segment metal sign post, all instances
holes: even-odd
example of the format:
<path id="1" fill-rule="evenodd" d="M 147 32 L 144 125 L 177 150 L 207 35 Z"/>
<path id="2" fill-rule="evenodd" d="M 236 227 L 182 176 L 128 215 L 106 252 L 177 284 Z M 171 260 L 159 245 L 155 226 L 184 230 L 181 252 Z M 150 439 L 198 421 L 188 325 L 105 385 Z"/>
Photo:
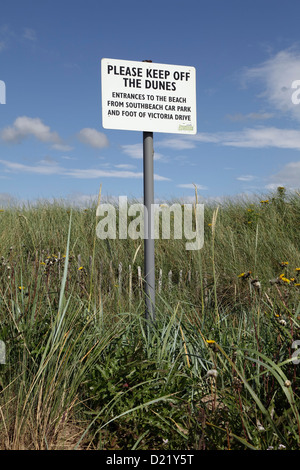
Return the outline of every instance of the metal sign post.
<path id="1" fill-rule="evenodd" d="M 153 139 L 153 132 L 143 132 L 143 169 L 144 197 L 144 206 L 145 210 L 144 221 L 144 260 L 145 292 L 145 318 L 150 320 L 155 321 L 155 260 L 154 237 L 154 214 L 152 213 L 152 209 L 154 202 L 154 167 L 153 162 L 154 158 Z"/>
<path id="2" fill-rule="evenodd" d="M 194 67 L 186 66 L 153 63 L 147 60 L 142 62 L 103 58 L 101 62 L 102 118 L 102 124 L 105 129 L 114 129 L 138 131 L 143 131 L 144 197 L 145 216 L 144 221 L 144 274 L 146 319 L 155 321 L 155 270 L 154 247 L 154 214 L 152 210 L 154 202 L 154 182 L 153 161 L 154 157 L 153 144 L 153 132 L 192 135 L 197 133 L 196 98 L 196 72 Z"/>

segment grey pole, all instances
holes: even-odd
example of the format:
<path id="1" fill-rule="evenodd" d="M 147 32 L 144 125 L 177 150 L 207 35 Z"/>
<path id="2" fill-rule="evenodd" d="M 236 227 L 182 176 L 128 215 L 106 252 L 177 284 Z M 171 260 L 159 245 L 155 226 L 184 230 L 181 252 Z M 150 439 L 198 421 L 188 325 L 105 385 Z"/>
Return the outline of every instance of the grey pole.
<path id="1" fill-rule="evenodd" d="M 152 206 L 154 203 L 154 168 L 153 161 L 154 157 L 153 142 L 153 132 L 143 132 L 143 162 L 144 202 L 144 206 L 146 209 L 146 213 L 144 219 L 144 265 L 145 287 L 145 315 L 146 319 L 155 320 L 155 261 L 154 238 L 154 217 L 152 217 Z"/>

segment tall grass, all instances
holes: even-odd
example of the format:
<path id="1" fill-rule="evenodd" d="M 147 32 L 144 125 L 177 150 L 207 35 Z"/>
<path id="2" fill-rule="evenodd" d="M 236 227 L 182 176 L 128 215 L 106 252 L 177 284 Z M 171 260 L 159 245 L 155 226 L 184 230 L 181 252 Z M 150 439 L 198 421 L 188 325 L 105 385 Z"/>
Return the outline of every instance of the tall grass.
<path id="1" fill-rule="evenodd" d="M 129 267 L 143 266 L 143 247 L 140 240 L 113 240 L 101 241 L 96 238 L 96 205 L 87 209 L 69 208 L 59 202 L 12 208 L 1 212 L 0 247 L 0 338 L 6 345 L 6 364 L 0 364 L 0 448 L 5 449 L 259 449 L 275 448 L 298 449 L 300 432 L 299 405 L 299 373 L 293 358 L 292 342 L 299 338 L 299 298 L 300 262 L 298 230 L 299 226 L 300 200 L 298 193 L 288 195 L 281 187 L 275 194 L 250 202 L 229 200 L 220 205 L 208 205 L 205 209 L 205 244 L 200 252 L 187 252 L 183 240 L 157 240 L 156 245 L 156 270 L 162 269 L 165 277 L 172 269 L 173 283 L 170 289 L 165 282 L 161 295 L 157 293 L 156 324 L 147 325 L 144 314 L 144 303 L 136 276 L 129 278 Z M 121 286 L 117 270 L 121 261 L 123 268 Z M 186 274 L 179 285 L 179 269 Z"/>

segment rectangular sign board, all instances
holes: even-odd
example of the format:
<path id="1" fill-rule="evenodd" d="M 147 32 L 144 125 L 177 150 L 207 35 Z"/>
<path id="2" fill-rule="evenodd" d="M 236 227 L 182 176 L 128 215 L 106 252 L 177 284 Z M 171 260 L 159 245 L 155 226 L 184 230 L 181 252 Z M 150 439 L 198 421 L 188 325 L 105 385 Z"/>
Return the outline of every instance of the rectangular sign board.
<path id="1" fill-rule="evenodd" d="M 121 60 L 102 58 L 101 63 L 102 113 L 102 124 L 105 129 L 113 129 L 182 134 L 197 134 L 196 107 L 196 72 L 194 67 Z"/>

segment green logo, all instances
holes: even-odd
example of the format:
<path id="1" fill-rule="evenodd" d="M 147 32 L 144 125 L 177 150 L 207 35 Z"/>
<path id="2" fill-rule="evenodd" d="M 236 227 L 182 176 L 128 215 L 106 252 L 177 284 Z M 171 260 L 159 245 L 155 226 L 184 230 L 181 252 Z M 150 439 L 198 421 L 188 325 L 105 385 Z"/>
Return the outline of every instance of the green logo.
<path id="1" fill-rule="evenodd" d="M 190 124 L 180 124 L 178 128 L 178 130 L 191 131 L 193 131 L 194 127 Z"/>

